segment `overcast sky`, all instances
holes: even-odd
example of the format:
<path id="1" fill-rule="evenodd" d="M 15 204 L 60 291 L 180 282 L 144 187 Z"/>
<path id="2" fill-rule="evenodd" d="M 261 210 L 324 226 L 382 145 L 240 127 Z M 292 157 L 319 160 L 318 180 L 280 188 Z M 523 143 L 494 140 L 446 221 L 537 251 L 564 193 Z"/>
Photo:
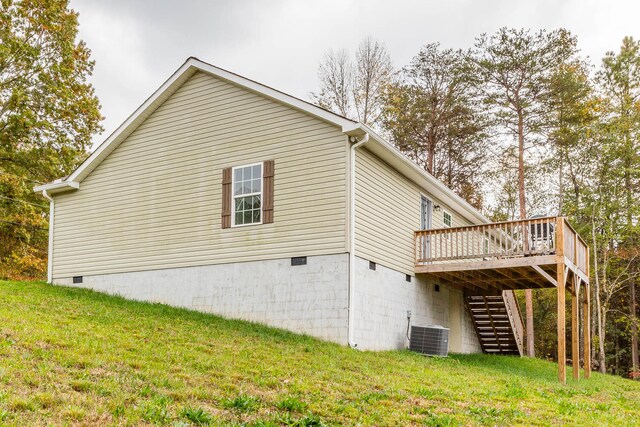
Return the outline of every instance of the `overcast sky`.
<path id="1" fill-rule="evenodd" d="M 317 87 L 317 67 L 322 54 L 329 49 L 345 48 L 352 51 L 363 38 L 370 36 L 385 43 L 396 68 L 407 64 L 423 44 L 439 42 L 445 47 L 470 48 L 476 36 L 483 32 L 492 33 L 502 26 L 553 29 L 564 26 L 578 36 L 580 49 L 598 66 L 605 51 L 618 49 L 624 35 L 640 37 L 640 2 L 607 0 L 424 0 L 420 1 L 388 0 L 351 1 L 345 0 L 187 0 L 179 1 L 157 0 L 72 0 L 71 5 L 80 15 L 80 38 L 86 42 L 96 63 L 92 80 L 101 103 L 105 130 L 94 142 L 101 142 L 184 62 L 187 57 L 193 56 L 304 99 Z"/>

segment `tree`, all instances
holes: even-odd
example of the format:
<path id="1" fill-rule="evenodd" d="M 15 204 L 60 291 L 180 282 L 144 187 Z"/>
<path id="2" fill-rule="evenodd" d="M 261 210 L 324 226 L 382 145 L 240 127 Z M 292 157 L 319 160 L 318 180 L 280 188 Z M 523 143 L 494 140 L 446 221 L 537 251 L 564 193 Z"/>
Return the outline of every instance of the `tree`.
<path id="1" fill-rule="evenodd" d="M 337 51 L 329 50 L 325 54 L 319 67 L 318 74 L 321 85 L 321 89 L 319 94 L 312 94 L 316 101 L 321 107 L 335 112 L 345 117 L 351 117 L 353 112 L 353 80 L 354 70 L 348 54 L 346 50 L 341 50 Z"/>
<path id="2" fill-rule="evenodd" d="M 381 113 L 383 102 L 383 94 L 386 87 L 390 80 L 393 70 L 390 58 L 383 44 L 368 37 L 359 45 L 356 54 L 356 70 L 353 89 L 354 93 L 354 101 L 355 107 L 359 121 L 367 125 L 376 123 Z"/>
<path id="3" fill-rule="evenodd" d="M 634 201 L 638 197 L 640 181 L 640 157 L 638 153 L 638 138 L 640 123 L 638 64 L 638 46 L 632 39 L 626 38 L 619 54 L 608 52 L 596 77 L 599 88 L 598 96 L 586 95 L 587 91 L 584 72 L 576 73 L 573 78 L 563 78 L 566 95 L 557 98 L 572 102 L 563 102 L 564 107 L 574 105 L 576 114 L 563 116 L 564 125 L 556 128 L 558 135 L 564 139 L 558 146 L 565 149 L 571 187 L 563 189 L 564 197 L 562 212 L 570 216 L 581 234 L 589 237 L 593 262 L 592 274 L 594 287 L 597 357 L 600 371 L 622 373 L 624 364 L 637 372 L 637 336 L 637 332 L 636 299 L 634 288 L 640 276 L 638 243 L 640 208 Z"/>
<path id="4" fill-rule="evenodd" d="M 46 217 L 48 208 L 41 198 L 31 193 L 32 186 L 68 174 L 85 156 L 93 134 L 101 130 L 99 104 L 92 87 L 87 81 L 92 72 L 94 64 L 90 59 L 90 51 L 82 41 L 76 42 L 79 15 L 68 7 L 68 0 L 6 0 L 0 6 L 0 232 L 3 241 L 0 247 L 0 276 L 38 276 L 42 274 L 46 260 L 47 224 Z"/>
<path id="5" fill-rule="evenodd" d="M 485 103 L 492 113 L 495 123 L 507 130 L 506 134 L 514 137 L 518 150 L 518 193 L 520 219 L 525 219 L 527 215 L 527 204 L 525 174 L 526 153 L 531 147 L 542 144 L 542 134 L 548 122 L 547 112 L 544 107 L 544 101 L 549 89 L 549 78 L 560 64 L 566 63 L 577 52 L 576 39 L 565 30 L 531 32 L 523 29 L 519 30 L 503 28 L 490 37 L 484 34 L 477 38 L 473 52 L 469 55 L 470 63 L 482 82 L 481 86 Z M 532 290 L 527 290 L 525 294 L 526 304 L 526 320 L 527 354 L 534 357 L 533 302 Z"/>
<path id="6" fill-rule="evenodd" d="M 582 191 L 582 211 L 589 216 L 589 222 L 583 225 L 587 229 L 593 256 L 593 271 L 596 314 L 596 324 L 599 370 L 603 373 L 607 372 L 606 346 L 609 329 L 617 329 L 609 319 L 609 315 L 616 312 L 616 302 L 625 288 L 638 278 L 638 272 L 632 269 L 638 254 L 629 256 L 621 245 L 627 238 L 629 230 L 624 219 L 625 215 L 624 208 L 625 199 L 623 186 L 616 171 L 618 158 L 615 140 L 609 139 L 605 133 L 600 142 L 597 155 L 591 163 L 595 166 L 586 182 L 587 186 Z"/>
<path id="7" fill-rule="evenodd" d="M 579 187 L 576 174 L 586 156 L 592 154 L 584 149 L 589 147 L 594 133 L 593 127 L 596 123 L 599 103 L 594 94 L 594 90 L 589 75 L 589 66 L 585 61 L 576 59 L 571 62 L 562 64 L 552 73 L 548 81 L 549 91 L 543 103 L 549 118 L 546 134 L 551 155 L 547 162 L 551 169 L 556 171 L 558 191 L 557 210 L 559 215 L 565 215 L 564 200 L 568 176 L 571 184 L 573 197 L 579 197 Z"/>
<path id="8" fill-rule="evenodd" d="M 320 92 L 311 94 L 312 99 L 322 107 L 367 125 L 375 125 L 382 111 L 383 93 L 392 76 L 393 70 L 390 58 L 383 44 L 368 37 L 361 42 L 356 51 L 355 58 L 355 63 L 350 60 L 348 53 L 344 50 L 326 52 L 319 66 L 318 75 L 320 86 Z"/>
<path id="9" fill-rule="evenodd" d="M 630 238 L 623 244 L 629 248 L 635 248 L 638 244 L 633 229 L 637 227 L 640 216 L 640 205 L 636 202 L 640 192 L 640 42 L 635 41 L 630 37 L 624 37 L 619 53 L 609 52 L 604 56 L 602 69 L 598 74 L 601 85 L 609 100 L 607 119 L 617 142 L 616 158 L 619 167 L 615 169 L 620 175 L 624 196 L 623 208 L 625 213 L 624 219 Z M 631 370 L 637 373 L 640 369 L 638 334 L 636 280 L 628 280 L 629 298 L 629 317 L 631 341 Z"/>
<path id="10" fill-rule="evenodd" d="M 598 115 L 602 108 L 602 102 L 595 92 L 594 84 L 590 77 L 590 65 L 584 60 L 577 59 L 563 64 L 551 75 L 549 81 L 550 90 L 545 100 L 545 107 L 549 114 L 549 123 L 546 130 L 549 157 L 546 161 L 543 169 L 549 180 L 553 181 L 553 176 L 557 176 L 557 215 L 569 217 L 571 222 L 578 231 L 590 244 L 594 258 L 603 254 L 597 250 L 604 249 L 599 244 L 603 242 L 598 233 L 597 240 L 598 246 L 589 238 L 594 225 L 593 204 L 586 205 L 598 191 L 596 174 L 599 169 L 603 149 L 602 134 Z M 540 311 L 541 306 L 548 305 L 553 294 L 542 295 L 538 293 L 536 298 L 535 329 L 543 331 L 543 335 L 538 337 L 536 348 L 548 350 L 557 347 L 553 336 L 547 335 L 547 343 L 540 341 L 545 339 L 544 329 L 552 327 L 558 319 Z M 591 316 L 593 326 L 590 331 L 597 333 L 600 329 L 601 295 L 600 279 L 594 279 L 590 289 L 595 313 Z M 604 340 L 592 339 L 594 344 L 602 343 L 604 356 Z M 595 357 L 591 360 L 603 360 L 605 356 Z M 607 291 L 611 289 L 607 281 Z M 599 366 L 605 368 L 604 362 Z M 592 273 L 599 269 L 593 268 Z"/>
<path id="11" fill-rule="evenodd" d="M 409 66 L 403 68 L 397 81 L 389 85 L 385 95 L 385 107 L 381 122 L 383 127 L 399 149 L 461 196 L 479 208 L 482 204 L 481 175 L 478 171 L 485 164 L 486 150 L 486 122 L 478 108 L 474 94 L 475 82 L 465 66 L 462 53 L 448 49 L 442 50 L 438 44 L 429 44 L 422 48 Z"/>

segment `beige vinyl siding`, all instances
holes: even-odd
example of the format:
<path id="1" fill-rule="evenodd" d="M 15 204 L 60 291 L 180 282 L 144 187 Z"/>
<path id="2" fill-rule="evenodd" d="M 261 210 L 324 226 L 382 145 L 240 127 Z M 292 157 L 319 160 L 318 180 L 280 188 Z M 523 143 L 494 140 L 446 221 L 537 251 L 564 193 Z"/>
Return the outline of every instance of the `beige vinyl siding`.
<path id="1" fill-rule="evenodd" d="M 196 73 L 148 118 L 81 183 L 78 191 L 56 196 L 53 267 L 54 278 L 269 259 L 303 255 L 325 255 L 345 252 L 347 143 L 340 129 L 293 109 L 203 73 Z M 265 161 L 275 160 L 274 223 L 221 229 L 221 184 L 223 168 Z"/>
<path id="2" fill-rule="evenodd" d="M 451 208 L 430 195 L 428 189 L 421 188 L 363 147 L 356 151 L 356 255 L 406 274 L 414 274 L 414 249 L 413 232 L 420 228 L 420 217 L 421 195 L 425 195 L 436 205 L 440 205 L 442 209 L 438 212 L 433 212 L 432 228 L 443 228 L 443 208 L 453 216 L 453 226 L 460 226 L 469 224 Z"/>

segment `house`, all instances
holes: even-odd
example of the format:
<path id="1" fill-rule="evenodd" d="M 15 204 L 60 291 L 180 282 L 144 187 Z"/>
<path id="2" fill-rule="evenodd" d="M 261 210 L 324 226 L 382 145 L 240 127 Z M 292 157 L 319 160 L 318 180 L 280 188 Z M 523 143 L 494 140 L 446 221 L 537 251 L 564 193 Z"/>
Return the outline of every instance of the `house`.
<path id="1" fill-rule="evenodd" d="M 408 324 L 437 324 L 450 328 L 450 352 L 522 352 L 522 324 L 511 290 L 525 286 L 549 288 L 552 271 L 536 265 L 542 273 L 484 283 L 491 275 L 463 277 L 449 270 L 429 271 L 433 265 L 457 265 L 455 260 L 483 260 L 509 245 L 483 215 L 367 127 L 266 86 L 191 57 L 68 177 L 34 188 L 51 202 L 48 277 L 50 283 L 85 287 L 140 300 L 159 302 L 277 326 L 357 348 L 377 350 L 404 348 Z M 490 304 L 509 314 L 507 321 L 491 315 Z M 452 251 L 467 244 L 467 254 L 462 258 Z M 492 325 L 491 343 L 484 337 L 488 322 Z M 469 252 L 469 245 L 482 248 L 480 254 Z M 474 307 L 480 302 L 483 308 L 480 317 Z M 504 333 L 495 326 L 505 321 Z"/>

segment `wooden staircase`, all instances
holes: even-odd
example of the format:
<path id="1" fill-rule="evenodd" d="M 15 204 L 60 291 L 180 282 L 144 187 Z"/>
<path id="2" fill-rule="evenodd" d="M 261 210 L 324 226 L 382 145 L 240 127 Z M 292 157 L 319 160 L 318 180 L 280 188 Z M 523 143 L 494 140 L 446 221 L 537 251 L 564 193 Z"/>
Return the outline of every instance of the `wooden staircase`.
<path id="1" fill-rule="evenodd" d="M 520 311 L 513 291 L 502 291 L 502 294 L 494 295 L 469 295 L 465 297 L 466 303 L 477 333 L 483 352 L 490 354 L 511 355 L 523 355 L 523 323 Z"/>

